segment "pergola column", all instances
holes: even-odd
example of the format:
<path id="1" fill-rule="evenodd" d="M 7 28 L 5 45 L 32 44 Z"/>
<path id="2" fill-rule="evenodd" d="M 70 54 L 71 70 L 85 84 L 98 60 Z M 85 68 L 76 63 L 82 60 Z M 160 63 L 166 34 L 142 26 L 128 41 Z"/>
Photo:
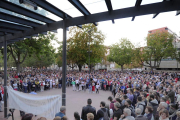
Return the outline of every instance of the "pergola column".
<path id="1" fill-rule="evenodd" d="M 67 35 L 67 32 L 66 27 L 67 29 L 66 24 L 66 19 L 64 19 L 63 22 L 63 54 L 62 59 L 63 57 L 63 61 L 62 64 L 63 62 L 62 69 L 62 106 L 66 106 L 66 72 L 67 68 L 66 57 L 67 59 L 66 54 L 66 41 L 67 37 L 66 39 Z"/>
<path id="2" fill-rule="evenodd" d="M 7 45 L 6 36 L 4 40 L 4 46 L 3 44 L 4 48 L 4 97 L 3 95 L 4 101 L 4 118 L 8 117 L 7 116 Z"/>

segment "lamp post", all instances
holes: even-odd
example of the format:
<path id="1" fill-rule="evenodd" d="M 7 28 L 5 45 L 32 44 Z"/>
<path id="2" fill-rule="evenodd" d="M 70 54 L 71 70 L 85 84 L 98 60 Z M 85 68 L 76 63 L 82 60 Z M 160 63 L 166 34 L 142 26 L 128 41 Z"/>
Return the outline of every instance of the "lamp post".
<path id="1" fill-rule="evenodd" d="M 177 51 L 176 39 L 175 42 L 175 47 Z M 178 60 L 176 60 L 177 62 L 177 71 L 178 69 Z"/>
<path id="2" fill-rule="evenodd" d="M 132 69 L 132 61 L 131 63 L 131 71 Z"/>
<path id="3" fill-rule="evenodd" d="M 90 40 L 92 28 L 88 31 L 89 35 L 89 40 L 88 45 L 89 49 L 88 54 L 89 52 L 89 80 L 90 78 L 90 72 L 91 74 L 90 67 L 90 52 L 92 52 L 90 49 Z"/>

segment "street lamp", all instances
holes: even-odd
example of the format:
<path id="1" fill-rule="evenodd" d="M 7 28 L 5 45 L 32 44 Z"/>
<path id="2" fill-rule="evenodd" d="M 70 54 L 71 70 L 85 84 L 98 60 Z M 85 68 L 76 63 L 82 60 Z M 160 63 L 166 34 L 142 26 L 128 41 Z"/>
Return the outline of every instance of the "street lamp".
<path id="1" fill-rule="evenodd" d="M 132 61 L 131 63 L 131 71 L 132 69 Z"/>
<path id="2" fill-rule="evenodd" d="M 175 44 L 176 54 L 178 49 L 177 46 L 176 42 L 177 42 L 175 39 Z M 176 68 L 178 71 L 178 60 L 176 60 L 177 62 L 177 68 Z"/>
<path id="3" fill-rule="evenodd" d="M 89 40 L 88 45 L 89 49 L 88 54 L 89 52 L 89 80 L 90 78 L 90 71 L 91 73 L 90 68 L 90 52 L 91 54 L 92 50 L 90 50 L 90 40 L 92 28 L 88 31 L 89 35 Z"/>

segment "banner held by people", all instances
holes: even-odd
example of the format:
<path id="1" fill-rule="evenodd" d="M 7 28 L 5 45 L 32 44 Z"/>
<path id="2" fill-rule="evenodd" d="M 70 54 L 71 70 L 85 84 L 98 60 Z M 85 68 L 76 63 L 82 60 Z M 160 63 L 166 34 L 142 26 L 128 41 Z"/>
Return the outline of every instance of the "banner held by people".
<path id="1" fill-rule="evenodd" d="M 61 97 L 60 95 L 44 96 L 35 95 L 29 94 L 24 93 L 13 90 L 11 86 L 7 87 L 8 93 L 8 97 L 9 109 L 14 109 L 23 111 L 27 113 L 31 113 L 35 115 L 37 115 L 48 118 L 53 119 L 55 114 L 59 111 L 62 104 L 61 103 Z"/>

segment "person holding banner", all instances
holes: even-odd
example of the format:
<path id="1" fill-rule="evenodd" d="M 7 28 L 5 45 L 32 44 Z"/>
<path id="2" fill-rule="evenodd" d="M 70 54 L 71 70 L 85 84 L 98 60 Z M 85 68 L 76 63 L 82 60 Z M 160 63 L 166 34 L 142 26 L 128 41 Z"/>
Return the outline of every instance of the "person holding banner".
<path id="1" fill-rule="evenodd" d="M 14 81 L 13 87 L 15 91 L 16 90 L 17 91 L 18 90 L 17 81 Z"/>
<path id="2" fill-rule="evenodd" d="M 59 116 L 59 117 L 63 118 L 65 116 L 66 108 L 65 106 L 61 106 L 60 111 L 61 112 L 56 113 L 55 117 Z"/>
<path id="3" fill-rule="evenodd" d="M 26 115 L 22 116 L 22 119 L 20 120 L 33 120 L 33 114 L 29 113 L 30 114 L 24 114 Z"/>
<path id="4" fill-rule="evenodd" d="M 32 91 L 28 94 L 32 94 L 36 95 L 37 94 L 33 88 Z"/>

